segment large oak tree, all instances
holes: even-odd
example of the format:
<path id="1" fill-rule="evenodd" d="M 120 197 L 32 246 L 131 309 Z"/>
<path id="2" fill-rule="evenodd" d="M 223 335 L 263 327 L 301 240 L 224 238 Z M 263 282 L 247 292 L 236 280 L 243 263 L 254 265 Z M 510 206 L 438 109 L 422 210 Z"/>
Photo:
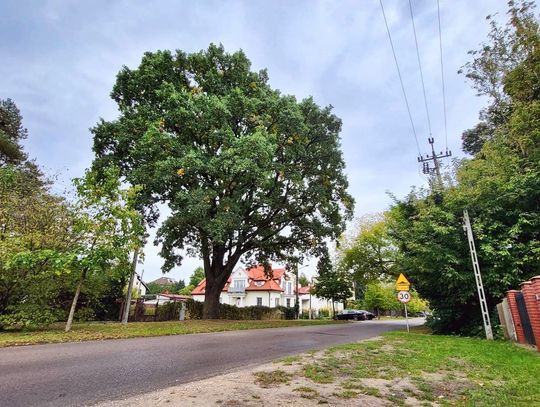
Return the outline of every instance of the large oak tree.
<path id="1" fill-rule="evenodd" d="M 150 226 L 157 221 L 156 203 L 167 203 L 171 212 L 158 229 L 157 240 L 162 245 L 161 254 L 165 259 L 164 272 L 181 263 L 183 250 L 202 258 L 206 277 L 204 318 L 217 318 L 219 314 L 219 295 L 236 264 L 242 259 L 246 262 L 295 261 L 303 255 L 327 257 L 326 239 L 336 239 L 342 231 L 345 219 L 352 213 L 353 200 L 348 193 L 339 138 L 341 122 L 331 111 L 331 107 L 321 108 L 310 98 L 299 101 L 270 87 L 266 71 L 252 72 L 250 62 L 243 52 L 226 53 L 221 46 L 210 45 L 207 50 L 196 53 L 161 51 L 145 54 L 138 69 L 122 68 L 111 93 L 121 113 L 115 121 L 101 120 L 94 129 L 95 169 L 113 164 L 119 167 L 126 182 L 142 187 L 140 206 Z"/>

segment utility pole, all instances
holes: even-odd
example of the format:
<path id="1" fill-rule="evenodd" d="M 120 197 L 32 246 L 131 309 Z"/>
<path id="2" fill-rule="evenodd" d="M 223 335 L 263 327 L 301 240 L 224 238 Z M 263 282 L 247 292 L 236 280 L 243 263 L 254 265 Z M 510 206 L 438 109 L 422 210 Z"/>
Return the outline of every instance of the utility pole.
<path id="1" fill-rule="evenodd" d="M 299 270 L 298 263 L 296 263 L 295 266 L 295 286 L 296 284 L 295 293 L 295 319 L 299 319 L 299 313 L 300 307 L 298 301 L 299 303 L 299 291 L 298 293 L 299 287 L 299 281 L 298 283 L 299 275 Z"/>
<path id="2" fill-rule="evenodd" d="M 431 146 L 432 154 L 426 154 L 426 156 L 420 156 L 417 158 L 419 162 L 423 163 L 423 167 L 422 170 L 424 174 L 431 175 L 435 174 L 438 182 L 439 187 L 443 185 L 441 172 L 440 168 L 439 159 L 448 157 L 452 156 L 451 151 L 447 150 L 443 153 L 442 151 L 437 155 L 434 148 L 434 138 L 430 137 L 428 141 Z M 434 168 L 430 168 L 429 161 L 433 161 Z"/>
<path id="3" fill-rule="evenodd" d="M 133 258 L 131 268 L 131 273 L 129 282 L 127 290 L 125 302 L 122 319 L 122 324 L 125 325 L 128 323 L 128 319 L 130 310 L 132 291 L 136 270 L 136 266 L 138 259 L 138 255 L 139 249 L 135 248 L 133 255 Z"/>
<path id="4" fill-rule="evenodd" d="M 486 337 L 489 340 L 493 340 L 493 336 L 487 304 L 485 296 L 481 274 L 476 252 L 474 240 L 468 212 L 465 208 L 463 212 L 464 222 L 464 228 L 467 234 L 473 268 L 481 309 Z"/>

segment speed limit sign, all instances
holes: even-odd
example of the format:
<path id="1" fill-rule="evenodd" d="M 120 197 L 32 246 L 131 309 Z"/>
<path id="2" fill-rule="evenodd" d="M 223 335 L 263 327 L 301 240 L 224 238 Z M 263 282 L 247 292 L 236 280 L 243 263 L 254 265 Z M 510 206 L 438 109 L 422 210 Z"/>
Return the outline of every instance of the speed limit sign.
<path id="1" fill-rule="evenodd" d="M 411 300 L 411 296 L 409 292 L 407 291 L 400 291 L 397 296 L 398 300 L 403 303 L 407 303 Z"/>

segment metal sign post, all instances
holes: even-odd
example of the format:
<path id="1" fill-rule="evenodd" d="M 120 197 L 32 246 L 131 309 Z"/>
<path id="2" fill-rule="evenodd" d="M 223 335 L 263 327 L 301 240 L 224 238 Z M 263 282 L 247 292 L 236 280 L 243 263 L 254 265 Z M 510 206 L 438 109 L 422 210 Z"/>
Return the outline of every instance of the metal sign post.
<path id="1" fill-rule="evenodd" d="M 406 324 L 407 328 L 407 332 L 410 333 L 409 321 L 408 320 L 407 304 L 405 302 L 404 306 L 405 310 Z"/>
<path id="2" fill-rule="evenodd" d="M 493 336 L 487 304 L 485 296 L 481 274 L 474 243 L 474 239 L 468 213 L 468 210 L 463 210 L 464 224 L 464 228 L 467 234 L 474 274 L 476 282 L 477 290 L 481 308 L 486 337 L 489 340 L 493 340 Z"/>
<path id="3" fill-rule="evenodd" d="M 400 302 L 404 303 L 407 331 L 409 334 L 410 330 L 408 318 L 407 303 L 411 300 L 411 296 L 409 292 L 410 287 L 410 283 L 404 275 L 403 273 L 400 273 L 395 285 L 397 291 L 399 291 L 397 297 Z"/>
<path id="4" fill-rule="evenodd" d="M 397 297 L 400 302 L 404 303 L 407 330 L 408 334 L 410 332 L 410 328 L 409 324 L 408 317 L 407 303 L 411 300 L 411 296 L 409 292 L 404 290 L 403 290 L 398 293 Z"/>

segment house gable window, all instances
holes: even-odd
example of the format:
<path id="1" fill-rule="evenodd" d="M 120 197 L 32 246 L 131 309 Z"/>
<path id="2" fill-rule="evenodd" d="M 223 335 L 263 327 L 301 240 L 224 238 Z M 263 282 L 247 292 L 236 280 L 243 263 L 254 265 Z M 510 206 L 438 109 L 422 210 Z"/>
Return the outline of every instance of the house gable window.
<path id="1" fill-rule="evenodd" d="M 257 297 L 257 306 L 262 306 L 262 297 Z"/>
<path id="2" fill-rule="evenodd" d="M 235 279 L 234 281 L 233 279 L 233 284 L 234 288 L 245 288 L 245 280 L 243 279 Z"/>
<path id="3" fill-rule="evenodd" d="M 286 282 L 286 294 L 292 294 L 292 282 Z"/>

